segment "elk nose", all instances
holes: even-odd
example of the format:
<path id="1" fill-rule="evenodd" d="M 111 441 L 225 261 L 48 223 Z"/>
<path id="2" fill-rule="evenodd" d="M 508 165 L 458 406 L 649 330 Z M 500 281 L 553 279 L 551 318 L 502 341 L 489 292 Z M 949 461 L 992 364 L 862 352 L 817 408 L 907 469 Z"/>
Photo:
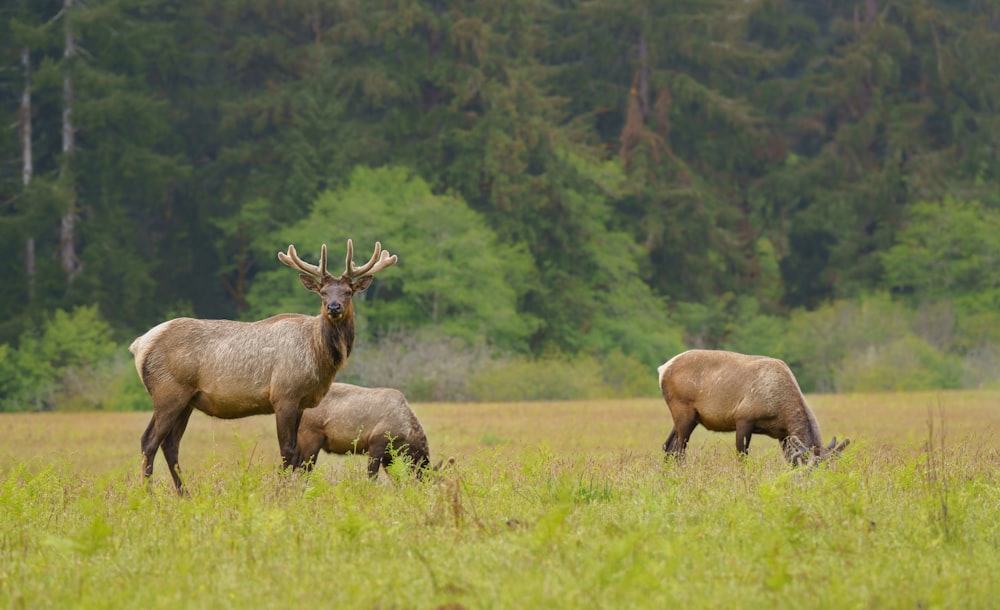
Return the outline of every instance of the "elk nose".
<path id="1" fill-rule="evenodd" d="M 334 302 L 328 303 L 327 310 L 328 314 L 335 316 L 341 315 L 342 311 L 342 307 L 340 303 Z"/>

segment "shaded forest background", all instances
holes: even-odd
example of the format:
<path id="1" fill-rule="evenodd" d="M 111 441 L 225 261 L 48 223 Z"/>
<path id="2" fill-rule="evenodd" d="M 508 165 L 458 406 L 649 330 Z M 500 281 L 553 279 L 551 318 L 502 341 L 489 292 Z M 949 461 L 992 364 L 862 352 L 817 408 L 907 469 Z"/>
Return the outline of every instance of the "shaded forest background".
<path id="1" fill-rule="evenodd" d="M 739 0 L 583 1 L 233 0 L 8 0 L 0 20 L 0 410 L 150 408 L 125 349 L 132 339 L 160 321 L 181 315 L 251 320 L 286 311 L 316 313 L 319 303 L 274 256 L 292 242 L 308 260 L 327 242 L 334 269 L 349 236 L 365 258 L 377 239 L 400 259 L 357 300 L 360 341 L 340 380 L 399 387 L 414 400 L 507 400 L 656 394 L 655 366 L 689 346 L 770 354 L 788 360 L 806 391 L 857 391 L 995 386 L 1000 378 L 1000 164 L 1000 0 Z"/>

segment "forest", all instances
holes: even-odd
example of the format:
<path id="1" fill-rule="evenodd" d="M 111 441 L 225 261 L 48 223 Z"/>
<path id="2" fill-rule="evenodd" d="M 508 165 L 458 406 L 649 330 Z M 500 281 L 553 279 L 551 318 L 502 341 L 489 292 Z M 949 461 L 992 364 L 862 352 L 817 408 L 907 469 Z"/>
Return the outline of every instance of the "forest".
<path id="1" fill-rule="evenodd" d="M 359 342 L 338 380 L 400 388 L 413 400 L 536 400 L 657 395 L 656 366 L 684 349 L 703 346 L 785 358 L 807 393 L 995 387 L 1000 381 L 1000 0 L 283 0 L 8 0 L 0 10 L 0 411 L 150 409 L 126 346 L 160 321 L 180 316 L 252 321 L 284 312 L 317 313 L 319 302 L 275 256 L 292 244 L 311 262 L 325 243 L 338 270 L 350 237 L 363 263 L 377 240 L 400 259 L 356 299 Z"/>

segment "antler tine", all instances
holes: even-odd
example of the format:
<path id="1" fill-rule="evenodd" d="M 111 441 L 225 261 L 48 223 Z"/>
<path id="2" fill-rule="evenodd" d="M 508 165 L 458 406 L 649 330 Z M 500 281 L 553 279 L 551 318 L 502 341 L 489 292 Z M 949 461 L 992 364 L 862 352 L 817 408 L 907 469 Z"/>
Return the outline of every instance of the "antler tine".
<path id="1" fill-rule="evenodd" d="M 348 253 L 346 262 L 344 275 L 352 279 L 357 279 L 366 276 L 370 276 L 375 274 L 385 268 L 394 264 L 397 260 L 397 256 L 390 255 L 388 251 L 383 251 L 380 242 L 376 242 L 373 255 L 368 262 L 360 267 L 355 267 L 353 263 L 353 245 L 350 239 L 348 241 Z"/>
<path id="2" fill-rule="evenodd" d="M 353 242 L 351 238 L 348 238 L 347 243 L 347 250 L 345 266 L 345 270 L 342 276 L 350 276 L 353 264 Z"/>
<path id="3" fill-rule="evenodd" d="M 381 250 L 380 242 L 376 242 L 373 256 L 366 264 L 356 268 L 353 263 L 353 245 L 352 240 L 348 239 L 348 255 L 346 260 L 345 275 L 354 278 L 364 275 L 371 267 L 374 263 Z"/>
<path id="4" fill-rule="evenodd" d="M 278 251 L 278 257 L 281 262 L 286 265 L 318 279 L 323 279 L 327 274 L 327 248 L 324 243 L 321 247 L 320 261 L 319 265 L 312 265 L 301 260 L 298 256 L 294 245 L 289 245 L 287 253 Z"/>

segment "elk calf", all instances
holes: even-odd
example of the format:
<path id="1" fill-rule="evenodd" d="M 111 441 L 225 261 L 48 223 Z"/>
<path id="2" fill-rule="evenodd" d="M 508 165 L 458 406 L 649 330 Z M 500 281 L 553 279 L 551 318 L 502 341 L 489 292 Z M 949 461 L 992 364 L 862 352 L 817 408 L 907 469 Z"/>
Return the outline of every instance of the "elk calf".
<path id="1" fill-rule="evenodd" d="M 803 395 L 793 374 L 784 361 L 770 357 L 747 355 L 722 350 L 689 350 L 674 357 L 658 368 L 661 391 L 673 417 L 674 428 L 662 447 L 667 454 L 683 455 L 693 429 L 700 423 L 709 430 L 723 432 L 736 431 L 736 448 L 742 454 L 747 454 L 752 434 L 763 434 L 779 440 L 786 458 L 794 465 L 834 456 L 850 443 L 846 439 L 837 446 L 836 438 L 826 447 L 822 446 L 819 426 Z"/>
<path id="2" fill-rule="evenodd" d="M 418 478 L 429 463 L 429 450 L 426 436 L 419 421 L 401 392 L 390 388 L 367 388 L 341 383 L 333 383 L 319 405 L 304 412 L 298 434 L 298 445 L 307 469 L 314 465 L 320 451 L 336 454 L 369 454 L 368 474 L 372 479 L 377 478 L 380 466 L 388 468 L 394 459 L 390 447 L 398 454 L 408 455 Z"/>
<path id="3" fill-rule="evenodd" d="M 302 412 L 316 405 L 322 399 L 334 377 L 347 360 L 355 343 L 355 326 L 352 296 L 368 287 L 376 273 L 397 261 L 376 242 L 373 257 L 359 269 L 353 265 L 353 243 L 348 239 L 345 271 L 338 279 L 326 272 L 327 248 L 322 245 L 319 266 L 302 262 L 292 245 L 277 255 L 282 263 L 302 272 L 300 279 L 305 288 L 318 294 L 323 301 L 319 316 L 285 313 L 252 323 L 178 318 L 163 322 L 135 340 L 130 347 L 140 377 L 153 402 L 153 416 L 141 440 L 144 478 L 151 477 L 155 455 L 160 446 L 178 491 L 183 490 L 178 467 L 178 446 L 194 408 L 214 417 L 229 419 L 274 412 L 277 422 L 277 434 L 283 463 L 296 469 L 302 464 L 296 438 Z"/>

